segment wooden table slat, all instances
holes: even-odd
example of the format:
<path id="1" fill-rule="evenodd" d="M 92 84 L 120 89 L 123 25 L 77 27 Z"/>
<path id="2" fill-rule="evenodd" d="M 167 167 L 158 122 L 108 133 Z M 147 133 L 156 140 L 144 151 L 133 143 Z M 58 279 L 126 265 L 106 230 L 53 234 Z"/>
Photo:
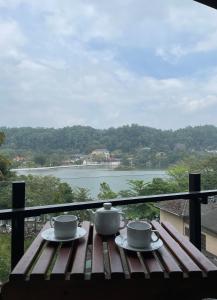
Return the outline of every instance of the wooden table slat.
<path id="1" fill-rule="evenodd" d="M 141 263 L 137 254 L 137 252 L 127 251 L 128 250 L 124 251 L 129 268 L 129 273 L 132 279 L 133 278 L 145 278 L 145 271 L 144 267 Z"/>
<path id="2" fill-rule="evenodd" d="M 125 255 L 126 260 L 131 278 L 144 278 L 146 270 L 145 271 L 144 267 L 140 261 L 140 260 L 136 252 L 128 251 L 129 250 L 124 250 L 123 252 Z M 120 229 L 120 234 L 124 237 L 128 236 L 127 235 L 127 229 L 125 228 L 121 230 Z"/>
<path id="3" fill-rule="evenodd" d="M 73 247 L 73 245 L 72 247 L 73 242 L 68 242 L 70 243 L 62 243 L 60 249 L 59 249 L 57 258 L 53 268 L 51 272 L 51 274 L 50 278 L 53 279 L 65 279 L 66 277 L 67 269 L 70 262 L 71 255 Z"/>
<path id="4" fill-rule="evenodd" d="M 92 255 L 92 271 L 91 278 L 94 279 L 98 278 L 99 279 L 105 279 L 104 265 L 103 248 L 103 241 L 101 236 L 96 233 L 95 228 L 93 230 L 93 236 Z"/>
<path id="5" fill-rule="evenodd" d="M 41 236 L 41 232 L 51 227 L 49 223 L 46 223 L 45 225 L 37 236 L 32 243 L 25 253 L 16 266 L 11 273 L 9 278 L 11 279 L 9 280 L 18 279 L 25 279 L 26 274 L 31 266 L 33 261 L 34 261 L 35 256 L 37 255 L 44 243 L 44 241 L 42 237 Z"/>
<path id="6" fill-rule="evenodd" d="M 152 224 L 155 229 L 158 230 L 162 240 L 167 246 L 171 252 L 174 257 L 179 261 L 182 267 L 184 267 L 184 271 L 190 276 L 195 277 L 201 277 L 202 275 L 202 271 L 189 256 L 183 249 L 172 237 L 157 221 L 152 221 Z"/>
<path id="7" fill-rule="evenodd" d="M 114 241 L 114 237 L 111 237 L 107 239 L 108 249 L 108 253 L 109 257 L 111 274 L 111 278 L 124 278 L 124 272 L 121 259 L 120 253 Z"/>
<path id="8" fill-rule="evenodd" d="M 153 252 L 149 252 L 151 253 L 141 253 L 141 258 L 142 256 L 145 265 L 147 269 L 150 276 L 150 278 L 163 278 L 164 276 L 164 272 L 158 260 L 157 261 L 157 257 L 155 257 Z"/>
<path id="9" fill-rule="evenodd" d="M 83 221 L 82 226 L 87 232 L 87 234 L 83 238 L 78 240 L 76 245 L 74 257 L 73 255 L 73 263 L 71 273 L 71 279 L 79 279 L 84 278 L 84 273 L 86 261 L 86 256 L 88 243 L 90 228 L 90 222 L 84 222 Z"/>
<path id="10" fill-rule="evenodd" d="M 174 278 L 181 278 L 183 277 L 183 273 L 181 269 L 173 257 L 170 253 L 166 248 L 164 244 L 157 252 L 169 276 L 169 277 Z"/>
<path id="11" fill-rule="evenodd" d="M 203 254 L 185 237 L 178 232 L 172 225 L 167 222 L 162 222 L 162 225 L 169 233 L 181 246 L 196 263 L 201 268 L 206 272 L 208 276 L 212 276 L 217 274 L 217 266 L 216 266 Z"/>
<path id="12" fill-rule="evenodd" d="M 46 278 L 47 274 L 46 274 L 56 250 L 57 250 L 59 244 L 57 243 L 53 243 L 47 242 L 46 246 L 44 247 L 42 252 L 32 271 L 31 270 L 30 278 L 33 279 L 41 279 Z"/>

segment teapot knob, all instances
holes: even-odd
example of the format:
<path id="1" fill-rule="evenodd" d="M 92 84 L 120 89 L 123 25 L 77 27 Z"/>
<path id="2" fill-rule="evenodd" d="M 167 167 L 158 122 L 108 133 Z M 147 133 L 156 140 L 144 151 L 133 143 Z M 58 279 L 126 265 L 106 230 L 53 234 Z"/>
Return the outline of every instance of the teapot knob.
<path id="1" fill-rule="evenodd" d="M 107 202 L 103 204 L 104 209 L 106 210 L 110 210 L 112 206 L 112 203 L 108 202 Z"/>

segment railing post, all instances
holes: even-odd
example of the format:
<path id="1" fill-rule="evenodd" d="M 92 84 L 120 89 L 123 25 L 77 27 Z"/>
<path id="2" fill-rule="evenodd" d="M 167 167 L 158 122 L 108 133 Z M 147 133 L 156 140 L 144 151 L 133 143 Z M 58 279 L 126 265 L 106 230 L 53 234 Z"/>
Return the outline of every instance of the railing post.
<path id="1" fill-rule="evenodd" d="M 201 249 L 201 202 L 199 198 L 195 199 L 195 198 L 189 200 L 189 222 L 190 236 L 190 240 L 200 251 Z M 201 190 L 201 174 L 197 173 L 190 173 L 189 176 L 189 192 L 197 192 Z"/>
<path id="2" fill-rule="evenodd" d="M 14 215 L 12 218 L 12 223 L 11 244 L 11 269 L 13 269 L 16 265 L 24 253 L 24 217 L 21 215 Z M 13 182 L 12 185 L 12 209 L 17 209 L 26 207 L 25 206 L 25 182 Z"/>

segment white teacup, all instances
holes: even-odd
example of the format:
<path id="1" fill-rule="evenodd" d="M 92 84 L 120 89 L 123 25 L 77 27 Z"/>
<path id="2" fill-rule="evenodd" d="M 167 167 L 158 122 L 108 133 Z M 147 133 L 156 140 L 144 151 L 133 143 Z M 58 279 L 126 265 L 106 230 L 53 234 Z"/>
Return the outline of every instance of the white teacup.
<path id="1" fill-rule="evenodd" d="M 51 220 L 51 227 L 55 228 L 54 229 L 54 234 L 57 239 L 63 239 L 72 238 L 76 235 L 78 223 L 78 219 L 77 216 L 73 215 L 59 215 L 61 216 L 53 217 Z"/>
<path id="2" fill-rule="evenodd" d="M 148 248 L 152 242 L 155 242 L 159 240 L 159 235 L 158 231 L 154 230 L 152 230 L 152 226 L 147 222 L 141 221 L 132 221 L 127 224 L 127 242 L 129 246 L 136 248 Z M 153 232 L 155 232 L 157 236 L 157 237 L 153 239 Z"/>

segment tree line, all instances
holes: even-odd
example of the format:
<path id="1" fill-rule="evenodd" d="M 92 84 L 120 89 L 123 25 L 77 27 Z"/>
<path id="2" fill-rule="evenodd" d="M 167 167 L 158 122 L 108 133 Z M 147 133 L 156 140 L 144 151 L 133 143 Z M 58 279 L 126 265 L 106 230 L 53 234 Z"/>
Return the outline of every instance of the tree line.
<path id="1" fill-rule="evenodd" d="M 95 129 L 88 126 L 80 126 L 66 127 L 57 129 L 51 128 L 36 128 L 26 127 L 14 128 L 0 127 L 0 131 L 4 132 L 5 136 L 5 141 L 2 148 L 13 149 L 39 151 L 44 151 L 48 152 L 54 150 L 69 150 L 75 153 L 82 153 L 87 154 L 97 148 L 106 148 L 110 151 L 115 151 L 119 150 L 124 153 L 134 153 L 135 149 L 148 148 L 164 152 L 177 150 L 201 151 L 205 149 L 212 150 L 217 148 L 217 127 L 210 125 L 192 127 L 190 126 L 182 129 L 174 130 L 162 130 L 144 126 L 140 126 L 136 124 L 122 126 L 118 128 L 100 129 Z"/>
<path id="2" fill-rule="evenodd" d="M 5 139 L 0 152 L 6 154 L 7 158 L 13 162 L 13 168 L 20 167 L 55 166 L 64 164 L 70 161 L 76 164 L 83 163 L 83 160 L 78 158 L 89 154 L 94 150 L 98 148 L 105 148 L 109 150 L 112 158 L 117 159 L 121 161 L 121 168 L 165 169 L 183 159 L 192 155 L 199 157 L 206 155 L 211 155 L 217 150 L 217 127 L 210 125 L 191 127 L 175 130 L 162 130 L 133 124 L 123 126 L 118 128 L 100 129 L 95 129 L 88 126 L 80 126 L 66 127 L 57 129 L 51 128 L 33 128 L 29 127 L 13 128 L 1 127 L 0 131 L 4 132 Z M 14 159 L 17 155 L 23 157 L 24 161 Z"/>

